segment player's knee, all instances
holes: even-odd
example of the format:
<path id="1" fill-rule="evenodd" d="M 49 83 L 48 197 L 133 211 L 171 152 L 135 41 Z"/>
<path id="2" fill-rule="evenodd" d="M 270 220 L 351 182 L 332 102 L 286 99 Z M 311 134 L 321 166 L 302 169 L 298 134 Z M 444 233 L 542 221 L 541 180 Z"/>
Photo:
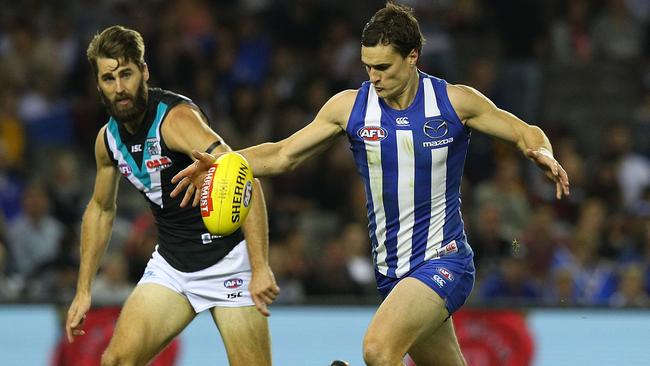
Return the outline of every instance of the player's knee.
<path id="1" fill-rule="evenodd" d="M 101 363 L 102 366 L 117 366 L 134 365 L 134 363 L 127 355 L 122 352 L 116 351 L 113 349 L 109 348 L 102 354 Z"/>
<path id="2" fill-rule="evenodd" d="M 390 346 L 377 337 L 366 334 L 363 345 L 363 355 L 365 363 L 370 366 L 395 365 L 400 360 L 400 356 L 393 351 Z"/>

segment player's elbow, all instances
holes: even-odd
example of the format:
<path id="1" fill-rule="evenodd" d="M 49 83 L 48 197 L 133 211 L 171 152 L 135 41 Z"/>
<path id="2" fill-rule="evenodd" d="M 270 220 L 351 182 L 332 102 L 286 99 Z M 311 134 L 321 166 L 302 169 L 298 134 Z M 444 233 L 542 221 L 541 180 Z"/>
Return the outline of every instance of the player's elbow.
<path id="1" fill-rule="evenodd" d="M 300 165 L 300 161 L 298 157 L 290 153 L 285 145 L 281 142 L 282 143 L 278 143 L 279 149 L 277 169 L 274 172 L 274 174 L 279 174 L 285 172 L 289 172 L 293 171 Z"/>

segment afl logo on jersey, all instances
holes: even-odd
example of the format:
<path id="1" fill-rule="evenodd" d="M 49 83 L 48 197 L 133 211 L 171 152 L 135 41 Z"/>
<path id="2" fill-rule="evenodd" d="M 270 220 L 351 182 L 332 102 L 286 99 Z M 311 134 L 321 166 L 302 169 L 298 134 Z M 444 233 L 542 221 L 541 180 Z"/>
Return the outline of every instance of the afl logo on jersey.
<path id="1" fill-rule="evenodd" d="M 232 278 L 225 281 L 224 282 L 224 287 L 230 289 L 234 289 L 238 288 L 243 285 L 243 280 L 239 278 Z"/>
<path id="2" fill-rule="evenodd" d="M 424 123 L 423 130 L 424 134 L 430 138 L 434 139 L 438 139 L 442 138 L 447 135 L 448 131 L 448 127 L 446 122 L 442 119 L 432 119 L 434 120 L 429 120 Z"/>
<path id="3" fill-rule="evenodd" d="M 359 129 L 357 133 L 359 137 L 366 141 L 380 141 L 387 137 L 387 131 L 383 128 L 379 126 L 367 126 Z"/>
<path id="4" fill-rule="evenodd" d="M 120 164 L 119 163 L 118 168 L 120 172 L 123 176 L 127 177 L 132 174 L 132 170 L 130 166 L 127 164 Z"/>

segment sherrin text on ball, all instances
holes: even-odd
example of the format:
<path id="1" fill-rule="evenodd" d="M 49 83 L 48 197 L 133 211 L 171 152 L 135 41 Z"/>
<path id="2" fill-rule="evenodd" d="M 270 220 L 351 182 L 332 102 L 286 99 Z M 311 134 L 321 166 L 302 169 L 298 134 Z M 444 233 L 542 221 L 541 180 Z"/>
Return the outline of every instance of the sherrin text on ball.
<path id="1" fill-rule="evenodd" d="M 249 164 L 243 156 L 233 151 L 220 156 L 209 169 L 201 187 L 200 200 L 200 210 L 203 221 L 209 232 L 215 235 L 226 236 L 231 234 L 237 230 L 246 218 L 250 209 L 253 186 L 253 175 Z"/>

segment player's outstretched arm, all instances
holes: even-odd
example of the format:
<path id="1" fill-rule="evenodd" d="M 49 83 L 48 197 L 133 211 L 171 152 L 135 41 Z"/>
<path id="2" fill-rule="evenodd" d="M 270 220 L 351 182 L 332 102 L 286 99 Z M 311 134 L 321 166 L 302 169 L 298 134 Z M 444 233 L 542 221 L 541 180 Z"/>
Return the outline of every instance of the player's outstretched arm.
<path id="1" fill-rule="evenodd" d="M 116 201 L 119 175 L 109 158 L 103 140 L 105 127 L 99 132 L 95 145 L 95 151 L 97 170 L 93 195 L 84 212 L 81 228 L 81 258 L 75 297 L 68 311 L 66 323 L 66 334 L 69 342 L 74 342 L 74 337 L 85 334 L 82 328 L 85 315 L 91 306 L 91 287 L 100 263 L 109 241 L 113 222 L 116 211 Z"/>
<path id="2" fill-rule="evenodd" d="M 497 137 L 515 144 L 523 154 L 534 162 L 544 171 L 546 176 L 556 184 L 556 199 L 569 195 L 569 179 L 566 172 L 553 156 L 553 151 L 549 140 L 540 128 L 526 123 L 512 114 L 497 107 L 489 99 L 473 88 L 462 85 L 448 85 L 447 89 L 450 100 L 459 117 L 466 126 L 489 135 Z"/>
<path id="3" fill-rule="evenodd" d="M 334 96 L 324 105 L 311 123 L 284 140 L 274 143 L 265 143 L 241 150 L 237 152 L 242 154 L 250 164 L 255 177 L 269 176 L 292 170 L 305 161 L 330 147 L 345 131 L 345 127 L 353 106 L 357 92 L 353 90 L 346 90 Z M 216 157 L 212 155 L 195 151 L 191 154 L 197 161 L 181 171 L 172 179 L 172 183 L 177 184 L 171 194 L 173 198 L 185 191 L 184 204 L 188 203 L 191 198 L 190 192 L 200 187 L 203 178 Z M 194 204 L 199 203 L 195 194 Z"/>
<path id="4" fill-rule="evenodd" d="M 163 137 L 168 147 L 172 150 L 181 152 L 196 160 L 174 177 L 171 182 L 176 185 L 171 193 L 171 197 L 175 197 L 185 191 L 184 196 L 179 206 L 184 207 L 192 201 L 193 206 L 197 206 L 200 198 L 200 191 L 196 189 L 201 186 L 207 171 L 214 161 L 215 157 L 210 152 L 216 156 L 232 150 L 219 135 L 209 127 L 207 121 L 197 106 L 189 104 L 181 104 L 176 106 L 170 111 L 161 128 Z M 209 149 L 209 152 L 203 152 Z"/>

